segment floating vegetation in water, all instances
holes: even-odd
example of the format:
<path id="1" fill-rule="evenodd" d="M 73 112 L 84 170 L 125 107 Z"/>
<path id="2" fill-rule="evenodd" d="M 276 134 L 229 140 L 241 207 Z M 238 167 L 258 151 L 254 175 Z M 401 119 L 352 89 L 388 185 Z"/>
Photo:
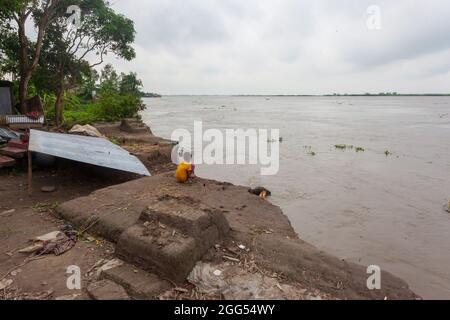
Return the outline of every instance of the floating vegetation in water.
<path id="1" fill-rule="evenodd" d="M 283 141 L 283 137 L 280 137 L 278 140 L 274 139 L 268 139 L 267 142 L 269 143 L 273 143 L 277 142 L 282 143 Z"/>
<path id="2" fill-rule="evenodd" d="M 349 149 L 353 149 L 354 147 L 353 145 L 339 144 L 335 145 L 336 150 L 337 149 L 344 150 Z"/>
<path id="3" fill-rule="evenodd" d="M 308 155 L 315 156 L 316 154 L 316 152 L 312 150 L 312 146 L 307 146 L 305 145 L 304 147 L 305 151 Z"/>
<path id="4" fill-rule="evenodd" d="M 365 152 L 365 149 L 361 147 L 356 147 L 355 151 L 358 152 Z"/>

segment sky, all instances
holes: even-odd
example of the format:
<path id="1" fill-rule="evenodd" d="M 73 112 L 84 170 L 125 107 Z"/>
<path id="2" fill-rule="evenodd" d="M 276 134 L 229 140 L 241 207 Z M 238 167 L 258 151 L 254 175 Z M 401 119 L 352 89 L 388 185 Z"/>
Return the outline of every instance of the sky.
<path id="1" fill-rule="evenodd" d="M 415 93 L 450 93 L 450 0 L 389 0 L 385 1 L 345 0 L 110 0 L 115 10 L 134 20 L 136 32 L 135 50 L 138 56 L 132 62 L 124 61 L 108 55 L 107 60 L 120 72 L 136 72 L 143 81 L 145 91 L 165 94 L 310 94 L 384 92 Z"/>

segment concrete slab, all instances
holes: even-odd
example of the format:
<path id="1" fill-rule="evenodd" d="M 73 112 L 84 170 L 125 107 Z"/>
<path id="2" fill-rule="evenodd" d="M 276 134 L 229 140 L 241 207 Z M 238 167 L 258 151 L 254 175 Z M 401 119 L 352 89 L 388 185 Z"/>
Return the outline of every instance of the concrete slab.
<path id="1" fill-rule="evenodd" d="M 149 204 L 146 210 L 144 210 L 140 218 L 143 221 L 158 221 L 176 229 L 186 234 L 195 238 L 201 238 L 202 232 L 213 225 L 213 221 L 211 211 L 201 209 L 200 202 L 188 197 L 174 197 L 167 194 L 156 199 Z"/>
<path id="2" fill-rule="evenodd" d="M 147 272 L 130 264 L 124 263 L 122 265 L 102 272 L 101 274 L 101 278 L 113 281 L 123 287 L 126 291 L 133 299 L 148 300 L 156 299 L 157 296 L 171 288 L 173 286 L 167 281 L 163 280 L 155 274 Z"/>
<path id="3" fill-rule="evenodd" d="M 87 289 L 89 297 L 94 300 L 130 300 L 130 298 L 127 294 L 124 288 L 117 284 L 109 280 L 104 279 L 100 281 L 90 284 Z"/>
<path id="4" fill-rule="evenodd" d="M 127 229 L 122 235 L 117 243 L 116 254 L 121 259 L 139 266 L 147 271 L 155 273 L 164 279 L 169 279 L 176 283 L 183 282 L 194 266 L 197 261 L 201 258 L 202 250 L 198 247 L 194 238 L 184 235 L 179 232 L 172 232 L 175 230 L 164 229 L 149 231 L 148 228 L 142 225 L 136 225 Z"/>

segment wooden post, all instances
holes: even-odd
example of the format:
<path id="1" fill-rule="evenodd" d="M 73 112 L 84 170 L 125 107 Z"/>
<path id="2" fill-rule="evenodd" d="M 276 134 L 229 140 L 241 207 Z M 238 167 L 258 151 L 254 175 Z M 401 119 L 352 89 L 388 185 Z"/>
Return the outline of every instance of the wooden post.
<path id="1" fill-rule="evenodd" d="M 28 195 L 31 196 L 32 194 L 32 154 L 29 150 L 28 152 Z"/>

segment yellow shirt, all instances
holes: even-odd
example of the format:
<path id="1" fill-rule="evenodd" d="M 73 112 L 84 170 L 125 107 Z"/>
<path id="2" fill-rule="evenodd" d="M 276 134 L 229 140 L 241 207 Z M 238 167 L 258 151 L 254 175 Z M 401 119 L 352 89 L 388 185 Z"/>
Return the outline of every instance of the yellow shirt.
<path id="1" fill-rule="evenodd" d="M 179 164 L 176 171 L 175 176 L 178 181 L 178 182 L 185 183 L 188 179 L 188 172 L 192 170 L 192 168 L 190 164 L 185 162 L 183 162 Z"/>

